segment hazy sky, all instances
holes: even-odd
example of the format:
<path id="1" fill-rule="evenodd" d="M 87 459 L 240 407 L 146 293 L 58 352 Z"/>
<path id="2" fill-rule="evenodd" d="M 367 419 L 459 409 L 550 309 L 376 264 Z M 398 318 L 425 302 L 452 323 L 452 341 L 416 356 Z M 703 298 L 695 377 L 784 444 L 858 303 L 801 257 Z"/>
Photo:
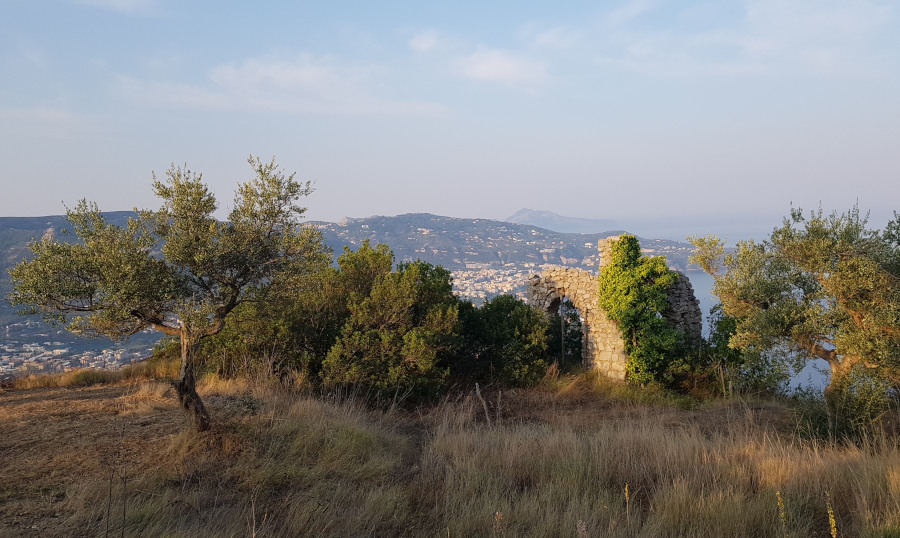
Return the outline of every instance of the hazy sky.
<path id="1" fill-rule="evenodd" d="M 54 215 L 84 196 L 109 211 L 159 205 L 150 192 L 151 170 L 162 174 L 172 161 L 202 172 L 227 210 L 237 181 L 249 179 L 248 155 L 275 156 L 284 169 L 316 182 L 316 192 L 305 201 L 312 219 L 427 212 L 460 217 L 504 218 L 523 207 L 582 217 L 698 224 L 697 233 L 742 227 L 770 230 L 792 206 L 844 210 L 857 201 L 880 227 L 900 204 L 900 3 L 880 0 L 644 0 L 604 2 L 465 1 L 253 2 L 170 0 L 0 0 L 0 216 Z"/>

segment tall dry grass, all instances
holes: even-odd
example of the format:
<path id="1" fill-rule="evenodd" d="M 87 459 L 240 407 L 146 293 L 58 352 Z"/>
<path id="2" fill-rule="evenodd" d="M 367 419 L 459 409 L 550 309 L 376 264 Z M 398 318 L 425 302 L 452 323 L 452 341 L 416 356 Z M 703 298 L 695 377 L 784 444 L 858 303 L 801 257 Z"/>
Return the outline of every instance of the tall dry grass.
<path id="1" fill-rule="evenodd" d="M 489 535 L 498 512 L 502 514 L 503 532 L 508 535 L 573 536 L 580 527 L 590 536 L 830 536 L 827 502 L 830 495 L 840 536 L 900 534 L 900 493 L 897 486 L 900 452 L 896 441 L 883 438 L 870 439 L 859 446 L 838 446 L 771 433 L 751 413 L 734 412 L 725 431 L 705 432 L 696 424 L 671 425 L 666 416 L 649 408 L 626 420 L 598 420 L 593 427 L 571 426 L 562 415 L 557 423 L 517 423 L 489 429 L 472 421 L 460 420 L 461 409 L 445 412 L 422 456 L 422 469 L 414 486 L 432 520 L 441 521 L 454 536 Z M 777 491 L 784 501 L 785 519 L 780 518 Z M 626 506 L 625 485 L 630 489 L 630 502 Z M 473 410 L 462 413 L 475 418 L 479 414 Z"/>
<path id="2" fill-rule="evenodd" d="M 198 388 L 219 420 L 211 432 L 180 431 L 168 440 L 162 453 L 153 455 L 157 465 L 124 462 L 115 468 L 112 488 L 106 480 L 85 482 L 69 493 L 67 510 L 77 515 L 69 521 L 71 532 L 82 535 L 103 535 L 108 521 L 112 520 L 112 533 L 145 536 L 296 536 L 401 535 L 409 522 L 406 481 L 400 480 L 406 461 L 415 458 L 410 439 L 396 431 L 390 415 L 373 414 L 356 401 L 329 402 L 248 382 L 208 376 Z M 128 398 L 138 401 L 157 398 L 160 390 L 148 383 Z M 118 477 L 130 474 L 126 488 Z"/>
<path id="3" fill-rule="evenodd" d="M 162 440 L 158 454 L 134 454 L 110 464 L 108 478 L 78 481 L 66 494 L 67 531 L 77 535 L 123 534 L 134 536 L 705 536 L 831 536 L 830 515 L 840 536 L 900 536 L 900 448 L 896 439 L 880 435 L 851 446 L 802 439 L 789 428 L 773 427 L 773 417 L 790 418 L 784 406 L 728 402 L 690 408 L 664 399 L 647 404 L 592 382 L 562 383 L 552 388 L 485 395 L 492 420 L 489 427 L 484 408 L 474 394 L 419 411 L 373 411 L 358 399 L 343 397 L 322 398 L 278 385 L 207 377 L 199 388 L 218 421 L 211 432 L 182 431 Z M 156 407 L 166 396 L 166 386 L 147 382 L 129 396 L 137 403 L 150 402 Z"/>

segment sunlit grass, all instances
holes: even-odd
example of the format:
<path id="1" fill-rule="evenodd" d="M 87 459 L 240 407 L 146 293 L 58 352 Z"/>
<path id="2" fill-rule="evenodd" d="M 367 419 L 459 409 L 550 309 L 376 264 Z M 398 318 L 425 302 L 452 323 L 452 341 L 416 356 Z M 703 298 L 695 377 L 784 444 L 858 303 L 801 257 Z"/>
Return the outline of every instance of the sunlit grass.
<path id="1" fill-rule="evenodd" d="M 126 380 L 174 378 L 178 375 L 179 364 L 177 360 L 167 359 L 153 359 L 131 364 L 117 370 L 86 368 L 81 368 L 65 372 L 31 374 L 15 378 L 7 382 L 7 387 L 15 389 L 56 388 L 71 387 L 83 387 L 116 383 Z"/>
<path id="2" fill-rule="evenodd" d="M 680 398 L 661 393 L 640 396 L 634 389 L 586 376 L 561 376 L 542 388 L 484 393 L 492 425 L 476 395 L 461 391 L 437 406 L 410 411 L 372 409 L 359 399 L 334 395 L 325 399 L 272 382 L 205 376 L 198 387 L 214 416 L 211 432 L 175 431 L 152 442 L 156 448 L 146 453 L 106 451 L 102 474 L 71 478 L 65 491 L 66 533 L 84 535 L 120 534 L 180 536 L 716 536 L 900 536 L 900 447 L 896 438 L 872 435 L 855 444 L 840 444 L 797 436 L 790 409 L 781 404 L 725 401 L 686 405 Z M 150 379 L 131 385 L 119 406 L 121 416 L 144 420 L 180 414 L 168 384 Z M 28 484 L 5 484 L 7 498 Z"/>

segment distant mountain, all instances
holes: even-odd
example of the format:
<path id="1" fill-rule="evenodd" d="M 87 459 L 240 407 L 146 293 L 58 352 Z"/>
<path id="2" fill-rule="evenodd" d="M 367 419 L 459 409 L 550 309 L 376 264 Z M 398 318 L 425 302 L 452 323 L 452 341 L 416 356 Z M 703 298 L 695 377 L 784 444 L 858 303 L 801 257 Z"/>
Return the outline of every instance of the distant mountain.
<path id="1" fill-rule="evenodd" d="M 479 266 L 537 266 L 548 264 L 576 266 L 595 271 L 597 266 L 597 243 L 599 239 L 624 232 L 610 231 L 598 233 L 571 233 L 557 232 L 540 226 L 485 219 L 468 219 L 448 217 L 424 213 L 415 213 L 387 217 L 347 218 L 338 223 L 314 222 L 323 234 L 326 242 L 339 254 L 345 245 L 355 249 L 366 239 L 389 244 L 398 261 L 418 259 L 443 266 L 454 271 Z M 668 240 L 641 239 L 642 248 L 651 255 L 667 255 L 669 265 L 684 271 L 688 264 L 687 258 L 693 249 L 691 245 Z"/>
<path id="2" fill-rule="evenodd" d="M 507 222 L 530 225 L 562 233 L 585 233 L 592 234 L 615 229 L 617 226 L 615 221 L 608 219 L 592 219 L 563 216 L 553 212 L 523 208 L 504 220 Z"/>

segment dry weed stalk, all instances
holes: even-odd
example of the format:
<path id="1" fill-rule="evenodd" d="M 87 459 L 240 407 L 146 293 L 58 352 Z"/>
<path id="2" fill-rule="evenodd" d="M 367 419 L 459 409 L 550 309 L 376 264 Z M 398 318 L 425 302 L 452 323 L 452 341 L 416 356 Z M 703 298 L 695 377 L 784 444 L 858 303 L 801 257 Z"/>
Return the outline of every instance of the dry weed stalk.
<path id="1" fill-rule="evenodd" d="M 491 421 L 489 412 L 487 404 L 481 394 L 479 384 L 475 382 L 475 388 L 476 394 L 482 405 L 484 410 L 486 421 L 489 427 L 491 426 Z"/>
<path id="2" fill-rule="evenodd" d="M 256 538 L 264 529 L 269 517 L 268 510 L 264 513 L 262 520 L 257 529 L 256 509 L 256 505 L 255 503 L 258 491 L 254 491 L 250 499 L 250 514 L 247 524 L 249 536 L 252 538 Z"/>
<path id="3" fill-rule="evenodd" d="M 831 537 L 833 538 L 837 538 L 838 535 L 837 530 L 836 519 L 834 513 L 833 507 L 831 502 L 830 493 L 826 490 L 825 494 L 826 496 L 826 504 L 829 521 Z"/>
<path id="4" fill-rule="evenodd" d="M 101 463 L 109 469 L 109 478 L 107 494 L 107 502 L 105 524 L 105 537 L 109 536 L 112 513 L 113 495 L 115 478 L 118 476 L 122 484 L 122 490 L 121 494 L 122 504 L 121 537 L 125 535 L 125 531 L 127 511 L 127 487 L 128 477 L 124 446 L 126 437 L 124 419 L 119 419 L 119 427 L 118 443 L 114 452 L 107 458 L 102 458 Z M 118 412 L 119 418 L 124 415 L 126 407 L 124 402 L 120 402 Z"/>
<path id="5" fill-rule="evenodd" d="M 500 537 L 504 536 L 504 532 L 502 520 L 503 519 L 503 515 L 500 511 L 496 511 L 494 515 L 494 522 L 493 533 L 495 537 Z"/>
<path id="6" fill-rule="evenodd" d="M 578 538 L 588 538 L 587 525 L 583 520 L 578 520 L 576 526 L 576 530 Z"/>
<path id="7" fill-rule="evenodd" d="M 787 532 L 787 522 L 785 506 L 784 501 L 781 495 L 780 490 L 776 490 L 776 494 L 778 505 L 780 518 L 782 526 L 782 532 L 785 538 L 788 538 L 789 534 Z"/>
<path id="8" fill-rule="evenodd" d="M 630 527 L 630 497 L 629 486 L 626 481 L 624 489 L 624 492 L 626 504 L 626 522 Z"/>

